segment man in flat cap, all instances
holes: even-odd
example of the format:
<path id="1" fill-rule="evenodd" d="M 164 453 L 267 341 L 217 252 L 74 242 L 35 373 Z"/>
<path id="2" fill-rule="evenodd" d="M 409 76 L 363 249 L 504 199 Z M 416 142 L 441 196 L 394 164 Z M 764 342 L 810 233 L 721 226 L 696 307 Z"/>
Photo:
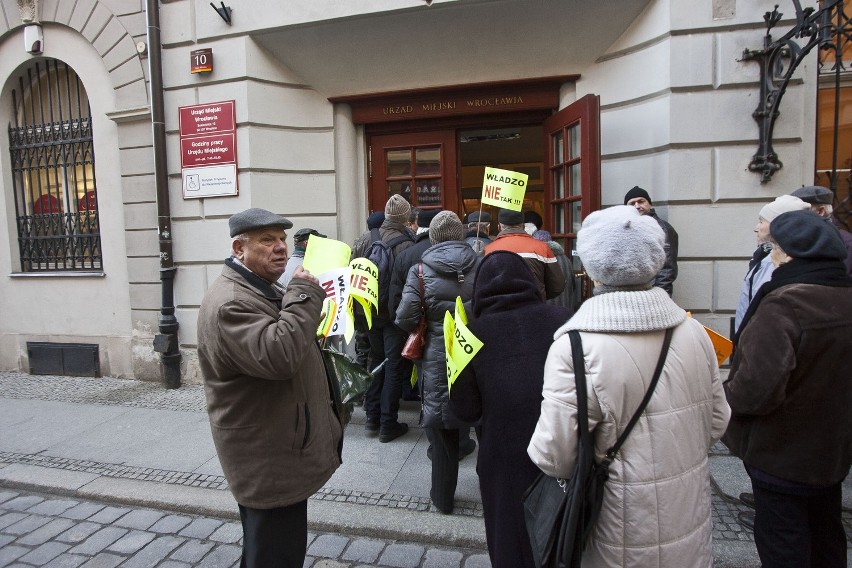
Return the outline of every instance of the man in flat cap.
<path id="1" fill-rule="evenodd" d="M 543 299 L 550 299 L 559 295 L 566 286 L 566 279 L 551 248 L 546 243 L 532 237 L 524 229 L 525 220 L 523 212 L 506 209 L 500 209 L 498 216 L 499 233 L 492 242 L 485 247 L 485 256 L 497 250 L 504 250 L 515 253 L 523 257 L 531 269 L 539 284 L 539 290 Z"/>
<path id="2" fill-rule="evenodd" d="M 297 231 L 294 236 L 294 250 L 288 261 L 284 271 L 278 282 L 285 290 L 292 277 L 297 267 L 302 265 L 303 263 L 309 237 L 312 235 L 322 238 L 326 238 L 326 235 L 319 233 L 316 229 L 308 228 L 302 228 Z"/>
<path id="3" fill-rule="evenodd" d="M 833 210 L 834 193 L 830 189 L 820 186 L 804 186 L 792 192 L 790 195 L 797 197 L 810 205 L 810 210 L 818 214 L 825 219 L 830 220 Z"/>
<path id="4" fill-rule="evenodd" d="M 678 234 L 671 224 L 657 216 L 650 197 L 646 190 L 638 186 L 635 186 L 625 194 L 624 205 L 629 205 L 635 208 L 642 215 L 647 215 L 656 220 L 666 235 L 665 245 L 666 259 L 663 267 L 654 279 L 653 285 L 664 289 L 671 297 L 673 293 L 673 283 L 678 273 L 677 263 L 678 251 Z"/>
<path id="5" fill-rule="evenodd" d="M 230 217 L 231 257 L 227 259 L 221 275 L 211 284 L 202 301 L 198 317 L 198 356 L 203 378 L 213 439 L 226 478 L 239 507 L 244 535 L 242 564 L 245 568 L 302 567 L 307 551 L 307 498 L 321 488 L 341 463 L 342 425 L 330 401 L 334 399 L 315 335 L 325 295 L 316 277 L 298 266 L 285 293 L 277 283 L 287 263 L 286 229 L 293 226 L 288 219 L 255 207 Z"/>
<path id="6" fill-rule="evenodd" d="M 465 242 L 471 246 L 477 254 L 483 255 L 486 246 L 492 242 L 492 240 L 489 235 L 490 231 L 490 226 L 492 219 L 490 214 L 486 211 L 473 211 L 467 215 L 465 220 L 466 224 Z"/>

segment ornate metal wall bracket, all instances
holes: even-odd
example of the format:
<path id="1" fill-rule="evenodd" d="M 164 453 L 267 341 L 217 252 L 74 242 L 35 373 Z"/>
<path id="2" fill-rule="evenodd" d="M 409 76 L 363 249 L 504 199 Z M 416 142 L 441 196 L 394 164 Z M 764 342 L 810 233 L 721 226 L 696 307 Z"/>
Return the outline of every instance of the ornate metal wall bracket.
<path id="1" fill-rule="evenodd" d="M 813 48 L 818 46 L 822 49 L 834 49 L 832 14 L 842 8 L 843 0 L 825 0 L 821 9 L 802 8 L 800 0 L 792 0 L 796 14 L 796 25 L 783 36 L 773 42 L 771 30 L 783 18 L 777 4 L 772 12 L 765 12 L 766 32 L 762 50 L 744 50 L 742 61 L 757 60 L 760 64 L 760 100 L 757 108 L 752 115 L 759 125 L 759 142 L 758 149 L 748 166 L 750 171 L 762 174 L 761 183 L 766 183 L 783 165 L 773 148 L 772 141 L 775 122 L 780 114 L 779 106 L 794 71 Z M 796 39 L 806 41 L 802 46 Z"/>

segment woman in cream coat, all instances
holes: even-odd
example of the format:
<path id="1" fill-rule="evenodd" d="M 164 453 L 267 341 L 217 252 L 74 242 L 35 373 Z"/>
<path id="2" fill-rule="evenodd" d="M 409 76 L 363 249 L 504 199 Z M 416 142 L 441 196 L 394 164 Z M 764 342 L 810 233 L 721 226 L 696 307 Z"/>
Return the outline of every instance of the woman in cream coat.
<path id="1" fill-rule="evenodd" d="M 572 319 L 557 331 L 546 361 L 541 414 L 527 452 L 535 464 L 549 476 L 570 477 L 575 462 L 578 442 L 575 385 L 569 330 L 581 331 L 588 395 L 589 427 L 595 439 L 596 461 L 601 461 L 636 411 L 650 383 L 661 351 L 665 329 L 675 328 L 662 375 L 650 402 L 610 467 L 602 510 L 583 558 L 583 567 L 710 567 L 713 563 L 708 449 L 724 433 L 730 414 L 721 383 L 714 350 L 704 329 L 672 301 L 664 290 L 650 285 L 664 261 L 664 234 L 656 222 L 625 205 L 588 215 L 578 235 L 577 250 L 589 275 L 595 282 L 595 295 L 584 303 Z"/>

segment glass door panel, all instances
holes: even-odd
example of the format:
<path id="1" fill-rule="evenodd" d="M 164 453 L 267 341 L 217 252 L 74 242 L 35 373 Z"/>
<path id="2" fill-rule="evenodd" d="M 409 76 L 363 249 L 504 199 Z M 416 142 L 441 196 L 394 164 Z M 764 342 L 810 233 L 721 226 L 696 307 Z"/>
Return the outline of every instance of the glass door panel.
<path id="1" fill-rule="evenodd" d="M 383 210 L 387 200 L 391 195 L 398 194 L 406 198 L 413 207 L 429 209 L 439 208 L 455 210 L 458 202 L 457 194 L 455 138 L 454 131 L 436 131 L 432 132 L 372 136 L 369 141 L 371 161 L 369 205 L 371 211 Z"/>
<path id="2" fill-rule="evenodd" d="M 567 255 L 573 256 L 575 275 L 575 291 L 584 299 L 591 294 L 591 286 L 575 254 L 575 240 L 583 219 L 586 215 L 600 208 L 600 151 L 599 128 L 599 98 L 595 95 L 587 95 L 544 121 L 543 128 L 548 150 L 545 155 L 549 156 L 546 196 L 547 213 L 551 216 L 550 223 L 554 230 L 552 237 L 563 246 Z"/>

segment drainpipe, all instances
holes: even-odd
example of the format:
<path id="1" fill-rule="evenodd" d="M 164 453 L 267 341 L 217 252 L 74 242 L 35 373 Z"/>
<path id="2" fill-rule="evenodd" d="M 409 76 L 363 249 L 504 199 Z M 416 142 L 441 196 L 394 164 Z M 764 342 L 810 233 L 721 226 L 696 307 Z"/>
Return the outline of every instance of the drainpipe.
<path id="1" fill-rule="evenodd" d="M 168 188 L 163 92 L 162 59 L 158 0 L 146 0 L 147 35 L 149 51 L 148 63 L 149 67 L 151 112 L 153 133 L 154 171 L 157 200 L 158 228 L 160 259 L 161 305 L 159 319 L 159 332 L 154 339 L 154 351 L 161 353 L 161 375 L 165 388 L 172 389 L 180 387 L 181 381 L 180 363 L 181 357 L 178 345 L 178 323 L 175 316 L 174 295 L 174 280 L 176 269 L 173 262 L 170 206 Z"/>

